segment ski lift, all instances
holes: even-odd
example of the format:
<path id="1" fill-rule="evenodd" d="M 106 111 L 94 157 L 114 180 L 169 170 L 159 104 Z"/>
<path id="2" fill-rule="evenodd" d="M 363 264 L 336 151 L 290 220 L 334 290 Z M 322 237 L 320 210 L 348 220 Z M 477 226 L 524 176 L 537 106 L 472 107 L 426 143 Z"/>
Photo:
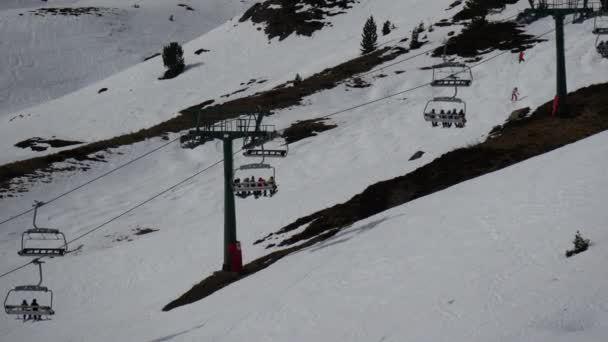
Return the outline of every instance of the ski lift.
<path id="1" fill-rule="evenodd" d="M 11 315 L 16 315 L 41 316 L 53 316 L 55 313 L 52 307 L 53 303 L 53 292 L 45 286 L 41 286 L 42 282 L 42 267 L 41 265 L 43 262 L 37 259 L 32 262 L 39 267 L 39 281 L 37 285 L 29 285 L 17 286 L 9 291 L 6 296 L 4 302 L 4 306 L 6 314 Z M 39 299 L 44 299 L 43 304 L 31 305 L 34 299 L 37 303 Z M 24 306 L 21 301 L 25 301 L 29 304 Z"/>
<path id="2" fill-rule="evenodd" d="M 234 173 L 236 175 L 238 171 L 255 170 L 272 170 L 272 175 L 267 180 L 261 181 L 257 180 L 252 175 L 252 179 L 247 181 L 236 178 L 233 184 L 234 193 L 239 197 L 246 198 L 250 193 L 262 192 L 266 193 L 268 191 L 271 197 L 277 192 L 276 175 L 276 169 L 269 164 L 261 162 L 259 163 L 245 164 L 236 169 Z"/>
<path id="3" fill-rule="evenodd" d="M 594 24 L 593 33 L 597 35 L 604 35 L 608 34 L 608 12 L 603 12 L 598 14 L 597 14 L 594 19 Z"/>
<path id="4" fill-rule="evenodd" d="M 473 81 L 472 69 L 463 63 L 451 62 L 444 61 L 444 62 L 433 66 L 433 78 L 431 84 L 432 87 L 470 87 Z"/>
<path id="5" fill-rule="evenodd" d="M 66 255 L 68 244 L 65 236 L 59 229 L 41 228 L 36 225 L 37 210 L 45 203 L 42 202 L 37 202 L 34 206 L 33 229 L 29 229 L 22 233 L 21 246 L 21 250 L 17 252 L 21 256 L 32 256 L 36 257 L 45 256 L 51 257 L 60 256 Z"/>
<path id="6" fill-rule="evenodd" d="M 191 130 L 180 136 L 180 146 L 185 149 L 193 149 L 209 141 L 211 141 L 214 139 L 207 138 L 202 136 L 199 131 L 195 130 Z"/>
<path id="7" fill-rule="evenodd" d="M 606 40 L 600 40 L 600 36 L 598 35 L 595 42 L 596 50 L 602 57 L 607 58 L 608 58 L 608 41 Z"/>
<path id="8" fill-rule="evenodd" d="M 423 113 L 425 121 L 431 122 L 433 127 L 437 127 L 441 123 L 443 127 L 450 127 L 454 125 L 459 128 L 465 127 L 466 121 L 466 114 L 467 110 L 466 103 L 461 99 L 454 97 L 435 97 L 427 102 Z"/>
<path id="9" fill-rule="evenodd" d="M 243 155 L 246 157 L 278 157 L 283 158 L 287 156 L 289 150 L 287 142 L 279 146 L 283 146 L 285 148 L 266 149 L 263 145 L 272 139 L 262 139 L 262 140 L 247 142 L 244 145 L 244 150 Z M 261 148 L 255 148 L 259 146 Z"/>

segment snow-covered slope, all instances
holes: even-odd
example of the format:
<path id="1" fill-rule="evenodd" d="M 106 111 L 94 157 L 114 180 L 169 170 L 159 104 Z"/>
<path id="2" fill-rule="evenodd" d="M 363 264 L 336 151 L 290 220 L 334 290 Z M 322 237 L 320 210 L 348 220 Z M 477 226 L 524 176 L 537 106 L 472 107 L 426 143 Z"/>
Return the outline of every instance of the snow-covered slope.
<path id="1" fill-rule="evenodd" d="M 159 309 L 179 291 L 200 279 L 200 274 L 216 269 L 221 243 L 221 208 L 210 208 L 212 212 L 185 203 L 211 203 L 207 189 L 218 188 L 207 182 L 195 182 L 111 226 L 109 230 L 88 239 L 83 254 L 49 262 L 45 267 L 47 285 L 55 289 L 57 314 L 53 321 L 32 324 L 1 317 L 0 333 L 6 340 L 97 341 L 116 339 L 151 341 L 240 341 L 246 338 L 267 341 L 405 341 L 572 341 L 601 341 L 608 331 L 605 289 L 608 284 L 601 271 L 606 258 L 604 225 L 608 218 L 603 206 L 608 184 L 604 174 L 608 152 L 608 134 L 604 133 L 562 149 L 391 210 L 358 223 L 324 243 L 284 259 L 268 269 L 228 287 L 201 302 L 163 314 Z M 299 195 L 287 189 L 275 199 L 239 204 L 241 240 L 250 242 L 255 234 L 285 217 L 283 211 L 299 204 L 298 200 L 312 195 L 303 191 Z M 125 202 L 111 206 L 108 200 L 101 206 L 90 203 L 87 211 L 84 195 L 76 197 L 68 207 L 47 209 L 43 219 L 53 222 L 67 222 L 83 229 L 104 219 Z M 563 255 L 577 229 L 596 244 L 587 252 L 568 260 Z M 160 232 L 131 241 L 113 242 L 119 232 L 127 232 L 137 224 L 161 228 Z M 36 279 L 33 268 L 3 280 L 3 285 Z M 326 194 L 322 187 L 316 187 L 320 199 Z M 3 251 L 16 243 L 3 242 Z M 251 247 L 247 242 L 246 255 L 251 257 Z"/>
<path id="2" fill-rule="evenodd" d="M 19 114 L 30 114 L 25 108 L 51 100 L 77 90 L 141 62 L 145 58 L 159 52 L 170 41 L 186 42 L 216 27 L 244 10 L 250 1 L 228 0 L 191 0 L 180 2 L 175 1 L 153 0 L 122 1 L 118 0 L 52 0 L 45 2 L 38 0 L 2 0 L 0 6 L 0 120 L 7 120 Z M 31 12 L 41 8 L 64 8 L 98 7 L 101 11 L 80 15 L 53 15 L 42 12 Z M 192 11 L 177 5 L 180 3 L 190 6 Z M 173 21 L 168 20 L 173 15 Z"/>
<path id="3" fill-rule="evenodd" d="M 223 197 L 221 164 L 78 241 L 72 248 L 85 244 L 80 252 L 44 264 L 45 284 L 54 290 L 57 315 L 49 322 L 29 324 L 0 315 L 0 340 L 96 341 L 119 340 L 168 341 L 233 341 L 246 339 L 265 341 L 411 341 L 520 341 L 563 340 L 600 341 L 606 332 L 605 280 L 599 271 L 606 256 L 600 247 L 606 238 L 601 225 L 607 219 L 601 207 L 605 193 L 606 133 L 563 149 L 427 197 L 360 222 L 324 244 L 285 258 L 270 268 L 226 288 L 203 301 L 166 313 L 159 312 L 163 306 L 220 266 L 222 253 Z M 238 201 L 237 208 L 238 231 L 246 262 L 268 253 L 252 242 L 306 214 L 347 199 L 372 183 L 409 172 L 452 149 L 479 141 L 495 125 L 503 122 L 512 109 L 542 104 L 553 95 L 553 37 L 528 52 L 528 63 L 517 66 L 514 56 L 506 54 L 474 69 L 476 85 L 459 93 L 469 103 L 469 118 L 466 129 L 433 129 L 422 120 L 421 109 L 433 92 L 426 88 L 331 117 L 339 127 L 291 145 L 289 157 L 272 163 L 277 169 L 278 195 L 268 199 Z M 63 138 L 95 139 L 156 122 L 176 110 L 237 88 L 250 78 L 270 79 L 255 91 L 290 78 L 298 71 L 305 76 L 357 54 L 360 25 L 369 14 L 397 22 L 401 29 L 384 40 L 407 35 L 407 30 L 424 17 L 441 18 L 450 0 L 431 5 L 425 0 L 405 3 L 361 1 L 361 7 L 335 19 L 334 27 L 314 35 L 314 39 L 293 37 L 267 45 L 264 37 L 247 24 L 221 27 L 187 46 L 186 53 L 211 46 L 202 66 L 192 69 L 167 85 L 153 81 L 161 71 L 160 61 L 150 61 L 93 86 L 33 110 L 51 113 L 64 125 L 32 120 L 13 121 L 14 126 L 2 126 L 1 143 L 26 136 L 18 130 L 32 129 L 31 136 L 55 134 Z M 170 186 L 221 159 L 221 143 L 211 143 L 190 152 L 173 145 L 41 209 L 40 222 L 47 226 L 60 227 L 71 238 L 92 229 Z M 360 89 L 342 86 L 305 98 L 305 105 L 281 111 L 267 120 L 282 129 L 296 120 L 311 118 L 428 82 L 429 72 L 418 69 L 437 61 L 424 56 L 382 71 L 390 77 L 374 79 L 372 87 Z M 57 174 L 51 183 L 33 184 L 30 191 L 15 198 L 0 199 L 0 219 L 19 212 L 36 200 L 45 200 L 166 142 L 161 139 L 152 139 L 105 154 L 108 163 L 95 163 L 89 172 Z M 606 62 L 595 55 L 589 22 L 567 28 L 570 89 L 605 80 Z M 30 225 L 30 217 L 23 217 L 0 227 L 0 272 L 25 262 L 17 254 L 20 233 Z M 589 252 L 567 260 L 562 256 L 578 228 L 596 244 Z M 0 279 L 0 291 L 37 280 L 32 266 Z M 109 101 L 87 102 L 98 98 L 95 89 L 111 81 L 118 90 Z M 111 111 L 120 107 L 142 109 L 139 123 Z M 535 35 L 552 29 L 552 21 L 547 18 L 527 28 Z M 527 98 L 514 105 L 507 100 L 512 86 L 518 86 Z M 1 157 L 10 161 L 32 155 L 8 149 Z M 238 31 L 249 57 L 231 53 L 238 41 Z M 133 235 L 136 227 L 151 227 L 160 230 L 143 236 Z M 437 45 L 449 29 L 437 29 L 429 38 Z M 82 109 L 81 118 L 63 112 L 70 105 Z M 409 162 L 409 158 L 417 149 L 427 152 L 420 160 Z M 128 96 L 128 84 L 137 85 L 138 95 Z M 509 6 L 503 16 L 509 16 L 523 5 Z M 407 13 L 400 22 L 389 13 Z M 222 40 L 228 48 L 215 50 Z M 248 162 L 239 155 L 236 165 Z"/>
<path id="4" fill-rule="evenodd" d="M 240 24 L 236 18 L 184 46 L 187 71 L 176 79 L 159 81 L 164 69 L 160 58 L 153 59 L 63 97 L 23 111 L 24 116 L 11 120 L 7 116 L 0 124 L 0 163 L 56 152 L 53 148 L 40 153 L 13 147 L 16 142 L 33 137 L 49 138 L 53 136 L 63 139 L 91 142 L 148 127 L 173 117 L 181 109 L 212 99 L 223 102 L 221 96 L 246 87 L 246 91 L 239 93 L 239 97 L 270 88 L 293 78 L 297 72 L 305 77 L 359 55 L 360 28 L 370 14 L 376 16 L 376 21 L 391 20 L 398 28 L 389 35 L 381 37 L 381 42 L 410 36 L 410 30 L 420 22 L 433 23 L 446 16 L 444 9 L 449 1 L 430 2 L 419 0 L 404 2 L 362 0 L 346 13 L 331 18 L 333 26 L 314 33 L 312 38 L 293 35 L 282 41 L 274 40 L 269 42 L 265 34 L 249 21 Z M 416 69 L 433 63 L 428 59 L 420 58 L 407 65 L 408 73 L 392 79 L 390 89 L 401 89 L 409 84 L 428 82 L 428 73 Z M 459 27 L 437 28 L 429 37 L 432 42 L 428 47 L 439 46 L 449 32 Z M 510 6 L 502 16 L 511 16 L 525 5 Z M 494 85 L 506 94 L 511 85 Z M 268 82 L 244 86 L 250 79 Z M 508 73 L 513 71 L 492 67 L 491 71 Z M 195 56 L 195 51 L 203 48 L 211 51 Z M 585 50 L 591 52 L 592 37 Z M 108 88 L 107 92 L 97 94 L 100 88 Z M 420 102 L 413 102 L 410 106 L 419 106 Z M 379 94 L 373 91 L 368 97 Z M 540 30 L 550 27 L 546 24 Z"/>

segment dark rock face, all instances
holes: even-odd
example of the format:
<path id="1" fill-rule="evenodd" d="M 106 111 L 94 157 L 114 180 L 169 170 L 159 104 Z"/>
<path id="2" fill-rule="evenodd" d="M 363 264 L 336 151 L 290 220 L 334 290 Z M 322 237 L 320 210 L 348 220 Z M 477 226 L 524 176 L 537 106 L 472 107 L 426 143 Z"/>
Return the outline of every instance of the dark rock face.
<path id="1" fill-rule="evenodd" d="M 261 3 L 257 3 L 244 13 L 239 21 L 244 22 L 250 19 L 253 23 L 260 24 L 265 24 L 265 32 L 269 39 L 279 36 L 279 40 L 283 40 L 294 32 L 299 35 L 311 36 L 316 31 L 332 24 L 325 19 L 333 16 L 345 13 L 345 10 L 352 8 L 353 4 L 357 3 L 357 0 L 292 0 L 288 1 L 280 0 L 268 0 Z"/>
<path id="2" fill-rule="evenodd" d="M 45 151 L 48 147 L 59 148 L 79 144 L 83 142 L 74 141 L 70 141 L 58 139 L 45 139 L 37 137 L 34 137 L 17 143 L 16 142 L 15 146 L 23 149 L 28 148 L 32 149 L 34 151 Z"/>

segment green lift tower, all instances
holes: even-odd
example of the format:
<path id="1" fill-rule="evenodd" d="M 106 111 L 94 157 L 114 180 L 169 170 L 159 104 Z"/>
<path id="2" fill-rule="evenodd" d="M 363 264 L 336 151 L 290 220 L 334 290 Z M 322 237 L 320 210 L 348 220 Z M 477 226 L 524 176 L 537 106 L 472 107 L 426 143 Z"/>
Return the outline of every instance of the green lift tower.
<path id="1" fill-rule="evenodd" d="M 594 11 L 594 7 L 599 9 L 601 5 L 600 1 L 582 0 L 529 0 L 531 7 L 539 16 L 546 15 L 554 16 L 556 28 L 556 59 L 557 65 L 556 69 L 557 89 L 556 96 L 557 106 L 556 115 L 562 117 L 567 117 L 573 115 L 568 111 L 567 98 L 567 86 L 564 41 L 564 17 L 571 14 L 577 14 L 580 16 L 588 16 Z"/>
<path id="2" fill-rule="evenodd" d="M 180 137 L 181 147 L 192 149 L 214 139 L 223 140 L 224 188 L 224 259 L 222 271 L 240 272 L 242 267 L 240 245 L 237 239 L 234 185 L 233 141 L 237 139 L 244 139 L 251 147 L 272 139 L 278 135 L 273 125 L 261 125 L 265 112 L 261 111 L 255 114 L 246 115 L 236 119 L 225 120 L 215 118 L 209 110 L 200 110 L 196 116 L 196 128 L 189 131 L 184 135 Z"/>

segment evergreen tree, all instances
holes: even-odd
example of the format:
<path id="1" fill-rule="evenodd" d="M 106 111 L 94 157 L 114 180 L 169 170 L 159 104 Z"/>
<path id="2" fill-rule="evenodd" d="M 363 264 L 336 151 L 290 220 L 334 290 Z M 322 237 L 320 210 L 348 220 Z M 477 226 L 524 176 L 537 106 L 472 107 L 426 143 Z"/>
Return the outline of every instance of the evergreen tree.
<path id="1" fill-rule="evenodd" d="M 171 42 L 171 43 L 163 48 L 162 56 L 164 65 L 168 70 L 165 74 L 165 78 L 171 78 L 176 76 L 184 70 L 185 66 L 183 54 L 183 50 L 179 43 L 175 42 Z"/>
<path id="2" fill-rule="evenodd" d="M 293 82 L 294 85 L 297 85 L 301 83 L 302 81 L 302 79 L 298 72 Z"/>
<path id="3" fill-rule="evenodd" d="M 420 33 L 421 33 L 425 31 L 425 27 L 423 22 L 420 22 L 420 23 L 417 29 L 419 34 Z"/>
<path id="4" fill-rule="evenodd" d="M 419 33 L 418 28 L 415 28 L 412 32 L 412 34 L 410 42 L 410 49 L 416 49 L 420 47 L 421 45 L 419 41 Z"/>
<path id="5" fill-rule="evenodd" d="M 361 50 L 362 54 L 369 53 L 377 49 L 377 27 L 372 15 L 370 17 L 366 22 L 363 29 L 361 45 Z"/>
<path id="6" fill-rule="evenodd" d="M 387 35 L 391 32 L 391 28 L 392 26 L 390 21 L 388 20 L 383 24 L 382 33 L 383 35 Z"/>

